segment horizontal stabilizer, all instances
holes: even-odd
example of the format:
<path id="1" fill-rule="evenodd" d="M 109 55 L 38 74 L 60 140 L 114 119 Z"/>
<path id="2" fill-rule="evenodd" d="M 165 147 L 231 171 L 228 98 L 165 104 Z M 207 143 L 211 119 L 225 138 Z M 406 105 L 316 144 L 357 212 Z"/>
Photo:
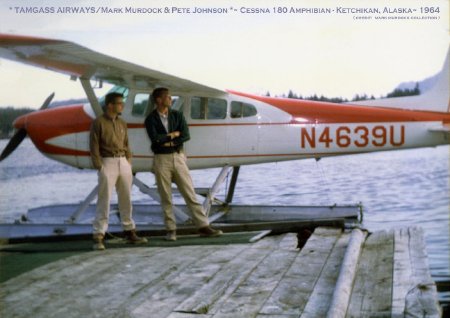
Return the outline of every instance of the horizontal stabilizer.
<path id="1" fill-rule="evenodd" d="M 441 126 L 443 127 L 430 128 L 429 131 L 432 132 L 444 133 L 450 135 L 450 127 L 449 127 Z"/>

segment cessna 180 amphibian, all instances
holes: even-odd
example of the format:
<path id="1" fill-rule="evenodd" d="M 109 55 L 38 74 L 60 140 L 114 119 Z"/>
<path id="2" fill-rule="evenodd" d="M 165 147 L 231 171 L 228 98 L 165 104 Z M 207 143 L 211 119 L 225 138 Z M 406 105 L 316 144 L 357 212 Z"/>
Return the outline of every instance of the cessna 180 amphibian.
<path id="1" fill-rule="evenodd" d="M 241 165 L 382 151 L 435 146 L 450 143 L 450 120 L 448 58 L 434 87 L 420 96 L 374 101 L 375 107 L 258 96 L 229 90 L 216 89 L 130 63 L 96 52 L 71 42 L 34 37 L 0 34 L 0 57 L 14 61 L 70 75 L 71 79 L 79 79 L 90 103 L 48 108 L 52 95 L 45 101 L 41 110 L 19 117 L 14 124 L 17 131 L 1 155 L 1 160 L 5 159 L 27 135 L 44 155 L 53 159 L 78 168 L 92 168 L 89 152 L 89 129 L 94 118 L 102 113 L 101 102 L 96 97 L 91 83 L 95 81 L 115 84 L 113 90 L 124 94 L 126 102 L 122 117 L 128 124 L 130 143 L 133 153 L 132 164 L 134 172 L 151 171 L 153 156 L 144 126 L 145 115 L 153 108 L 149 94 L 156 87 L 162 86 L 170 88 L 174 101 L 172 107 L 183 112 L 190 128 L 191 139 L 185 146 L 189 168 L 196 169 L 218 167 L 234 168 L 236 173 Z M 216 183 L 223 179 L 225 169 Z M 383 106 L 388 100 L 391 107 Z"/>

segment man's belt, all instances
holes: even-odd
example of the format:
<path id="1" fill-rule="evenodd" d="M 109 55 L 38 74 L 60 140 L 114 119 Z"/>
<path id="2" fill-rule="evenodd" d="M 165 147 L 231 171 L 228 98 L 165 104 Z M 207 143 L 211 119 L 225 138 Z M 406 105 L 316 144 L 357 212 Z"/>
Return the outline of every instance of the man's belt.
<path id="1" fill-rule="evenodd" d="M 112 155 L 104 156 L 104 158 L 121 158 L 126 156 L 123 154 L 114 154 Z"/>
<path id="2" fill-rule="evenodd" d="M 183 146 L 182 145 L 179 145 L 175 146 L 170 146 L 160 147 L 157 149 L 153 149 L 154 153 L 157 154 L 166 154 L 179 153 L 183 150 Z"/>

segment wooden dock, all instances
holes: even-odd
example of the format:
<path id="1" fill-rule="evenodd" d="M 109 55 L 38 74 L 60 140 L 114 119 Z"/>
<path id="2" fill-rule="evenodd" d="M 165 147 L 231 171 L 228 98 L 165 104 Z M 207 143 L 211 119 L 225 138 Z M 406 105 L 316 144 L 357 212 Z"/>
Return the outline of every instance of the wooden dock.
<path id="1" fill-rule="evenodd" d="M 345 230 L 321 227 L 316 229 L 301 249 L 297 248 L 297 235 L 292 233 L 264 238 L 255 243 L 220 245 L 188 245 L 173 247 L 155 247 L 109 248 L 105 251 L 81 253 L 43 266 L 8 280 L 0 285 L 0 317 L 113 317 L 234 318 L 238 317 L 279 318 L 306 317 L 440 317 L 436 287 L 430 276 L 424 242 L 423 232 L 419 227 L 369 233 L 359 229 Z M 181 237 L 177 244 L 184 241 Z"/>

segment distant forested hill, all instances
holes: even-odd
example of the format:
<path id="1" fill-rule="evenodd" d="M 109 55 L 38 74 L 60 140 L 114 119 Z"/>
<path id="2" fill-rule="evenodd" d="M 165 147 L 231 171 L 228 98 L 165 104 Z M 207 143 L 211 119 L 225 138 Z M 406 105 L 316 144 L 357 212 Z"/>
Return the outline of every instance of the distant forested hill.
<path id="1" fill-rule="evenodd" d="M 0 108 L 0 139 L 9 138 L 13 131 L 13 127 L 12 124 L 14 120 L 18 117 L 22 115 L 33 111 L 33 109 L 29 108 L 18 108 L 8 107 L 4 108 Z"/>

